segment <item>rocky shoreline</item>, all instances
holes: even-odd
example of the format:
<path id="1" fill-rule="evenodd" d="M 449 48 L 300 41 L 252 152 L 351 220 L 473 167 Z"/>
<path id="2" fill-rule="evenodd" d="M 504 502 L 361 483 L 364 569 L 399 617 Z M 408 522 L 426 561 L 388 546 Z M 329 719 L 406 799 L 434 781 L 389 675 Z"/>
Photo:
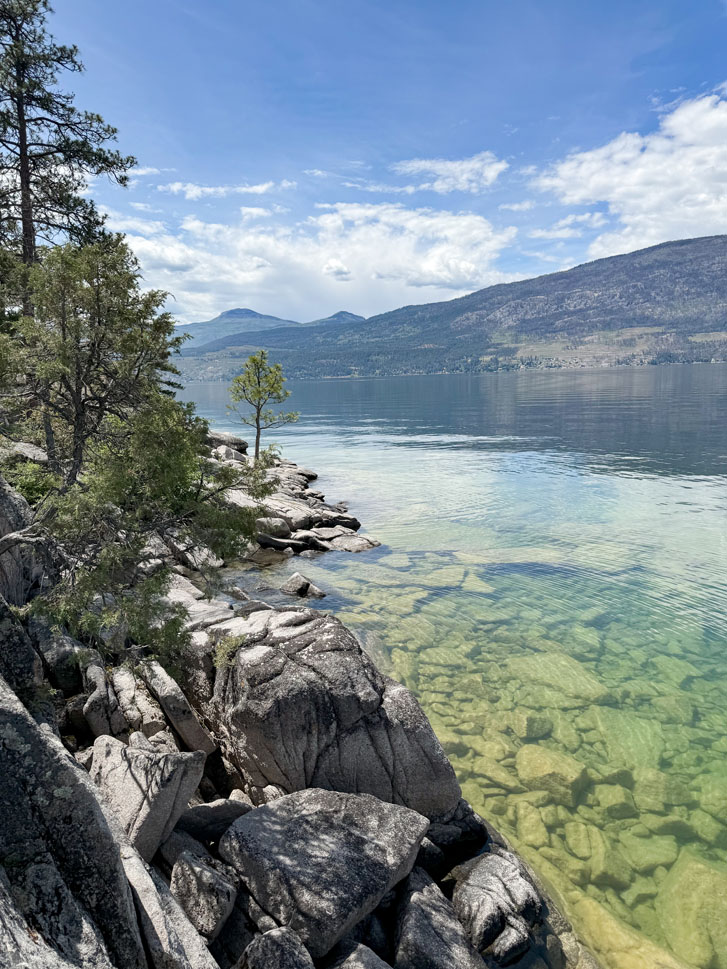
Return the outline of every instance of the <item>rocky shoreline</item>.
<path id="1" fill-rule="evenodd" d="M 22 624 L 4 602 L 0 604 L 4 646 L 0 658 L 0 966 L 186 969 L 377 969 L 517 966 L 521 969 L 598 969 L 533 873 L 493 828 L 470 807 L 436 735 L 412 692 L 380 672 L 352 632 L 331 614 L 299 604 L 273 604 L 230 585 L 211 595 L 204 576 L 221 564 L 198 550 L 180 558 L 168 597 L 188 609 L 192 640 L 178 681 L 142 651 L 131 662 L 109 668 L 99 654 L 37 620 Z M 342 505 L 331 505 L 310 486 L 316 474 L 282 461 L 274 471 L 280 483 L 265 504 L 247 560 L 260 567 L 293 555 L 306 558 L 331 550 L 358 553 L 379 543 L 359 534 L 360 522 Z M 221 461 L 245 461 L 243 441 L 216 435 L 214 457 Z M 286 591 L 296 596 L 320 593 L 302 576 Z M 15 587 L 31 563 L 16 561 Z M 235 492 L 231 500 L 249 505 L 249 497 Z"/>

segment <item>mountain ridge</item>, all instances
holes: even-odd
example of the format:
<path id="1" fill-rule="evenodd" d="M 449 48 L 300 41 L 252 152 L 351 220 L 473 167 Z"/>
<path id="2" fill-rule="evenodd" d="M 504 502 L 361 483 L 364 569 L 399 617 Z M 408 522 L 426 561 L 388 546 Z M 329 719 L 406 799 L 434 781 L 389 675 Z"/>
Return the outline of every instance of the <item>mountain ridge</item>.
<path id="1" fill-rule="evenodd" d="M 600 366 L 727 359 L 727 234 L 675 241 L 585 263 L 567 270 L 490 287 L 447 301 L 405 306 L 354 324 L 323 321 L 307 326 L 281 326 L 267 332 L 246 331 L 243 345 L 235 347 L 235 356 L 223 346 L 206 355 L 201 347 L 186 350 L 185 374 L 227 377 L 248 353 L 264 345 L 290 376 L 308 377 L 495 370 L 524 367 Z"/>

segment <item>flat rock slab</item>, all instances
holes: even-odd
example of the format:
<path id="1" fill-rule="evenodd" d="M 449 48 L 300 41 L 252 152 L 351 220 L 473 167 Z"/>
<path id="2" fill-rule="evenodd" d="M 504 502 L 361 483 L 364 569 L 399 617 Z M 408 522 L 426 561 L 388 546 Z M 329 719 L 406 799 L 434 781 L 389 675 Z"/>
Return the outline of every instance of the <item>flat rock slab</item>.
<path id="1" fill-rule="evenodd" d="M 182 851 L 174 864 L 171 875 L 170 890 L 196 930 L 210 940 L 215 938 L 232 912 L 237 895 L 236 878 L 229 877 L 233 873 L 219 862 L 208 863 L 193 852 Z"/>
<path id="2" fill-rule="evenodd" d="M 286 795 L 239 818 L 220 840 L 219 851 L 223 859 L 235 867 L 256 905 L 279 924 L 295 930 L 314 958 L 324 956 L 354 925 L 375 909 L 385 893 L 409 873 L 430 823 L 411 809 L 381 801 L 369 795 L 357 795 L 314 789 Z"/>
<path id="3" fill-rule="evenodd" d="M 111 737 L 98 737 L 94 745 L 94 754 L 90 773 L 133 845 L 145 860 L 150 860 L 162 842 L 168 838 L 201 779 L 206 756 L 201 752 L 185 753 L 153 753 L 141 748 L 127 746 Z"/>
<path id="4" fill-rule="evenodd" d="M 427 873 L 420 868 L 415 868 L 405 882 L 400 903 L 396 937 L 395 969 L 483 969 L 482 959 L 471 943 L 450 902 Z"/>

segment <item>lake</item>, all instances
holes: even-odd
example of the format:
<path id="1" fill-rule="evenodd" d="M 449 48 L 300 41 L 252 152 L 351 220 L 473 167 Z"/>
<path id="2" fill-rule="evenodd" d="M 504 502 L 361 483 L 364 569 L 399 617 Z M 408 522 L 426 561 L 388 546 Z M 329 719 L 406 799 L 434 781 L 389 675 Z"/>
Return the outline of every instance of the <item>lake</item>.
<path id="1" fill-rule="evenodd" d="M 417 694 L 455 767 L 467 799 L 512 840 L 551 887 L 581 933 L 610 968 L 727 966 L 727 670 L 727 364 L 595 371 L 553 371 L 288 383 L 300 424 L 270 432 L 286 456 L 321 473 L 317 486 L 332 500 L 343 499 L 383 547 L 360 555 L 333 553 L 269 570 L 263 581 L 277 587 L 296 567 L 329 593 L 322 605 L 355 629 L 383 667 Z M 196 382 L 183 392 L 217 428 L 241 431 L 225 412 L 226 386 Z M 715 916 L 704 916 L 704 899 L 720 898 Z"/>

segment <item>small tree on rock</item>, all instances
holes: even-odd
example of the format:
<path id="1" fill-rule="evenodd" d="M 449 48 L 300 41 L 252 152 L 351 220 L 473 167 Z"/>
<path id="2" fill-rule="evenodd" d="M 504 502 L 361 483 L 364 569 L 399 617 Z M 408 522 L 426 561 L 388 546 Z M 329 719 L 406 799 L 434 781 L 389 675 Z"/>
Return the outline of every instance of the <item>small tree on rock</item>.
<path id="1" fill-rule="evenodd" d="M 244 424 L 255 428 L 255 460 L 259 460 L 262 430 L 297 422 L 299 416 L 297 412 L 274 412 L 268 405 L 282 403 L 290 396 L 290 392 L 284 388 L 285 380 L 280 364 L 269 364 L 266 350 L 262 350 L 249 356 L 241 374 L 234 378 L 230 388 L 230 397 L 233 403 L 227 407 L 236 414 Z M 252 408 L 252 412 L 246 411 L 245 403 Z"/>

